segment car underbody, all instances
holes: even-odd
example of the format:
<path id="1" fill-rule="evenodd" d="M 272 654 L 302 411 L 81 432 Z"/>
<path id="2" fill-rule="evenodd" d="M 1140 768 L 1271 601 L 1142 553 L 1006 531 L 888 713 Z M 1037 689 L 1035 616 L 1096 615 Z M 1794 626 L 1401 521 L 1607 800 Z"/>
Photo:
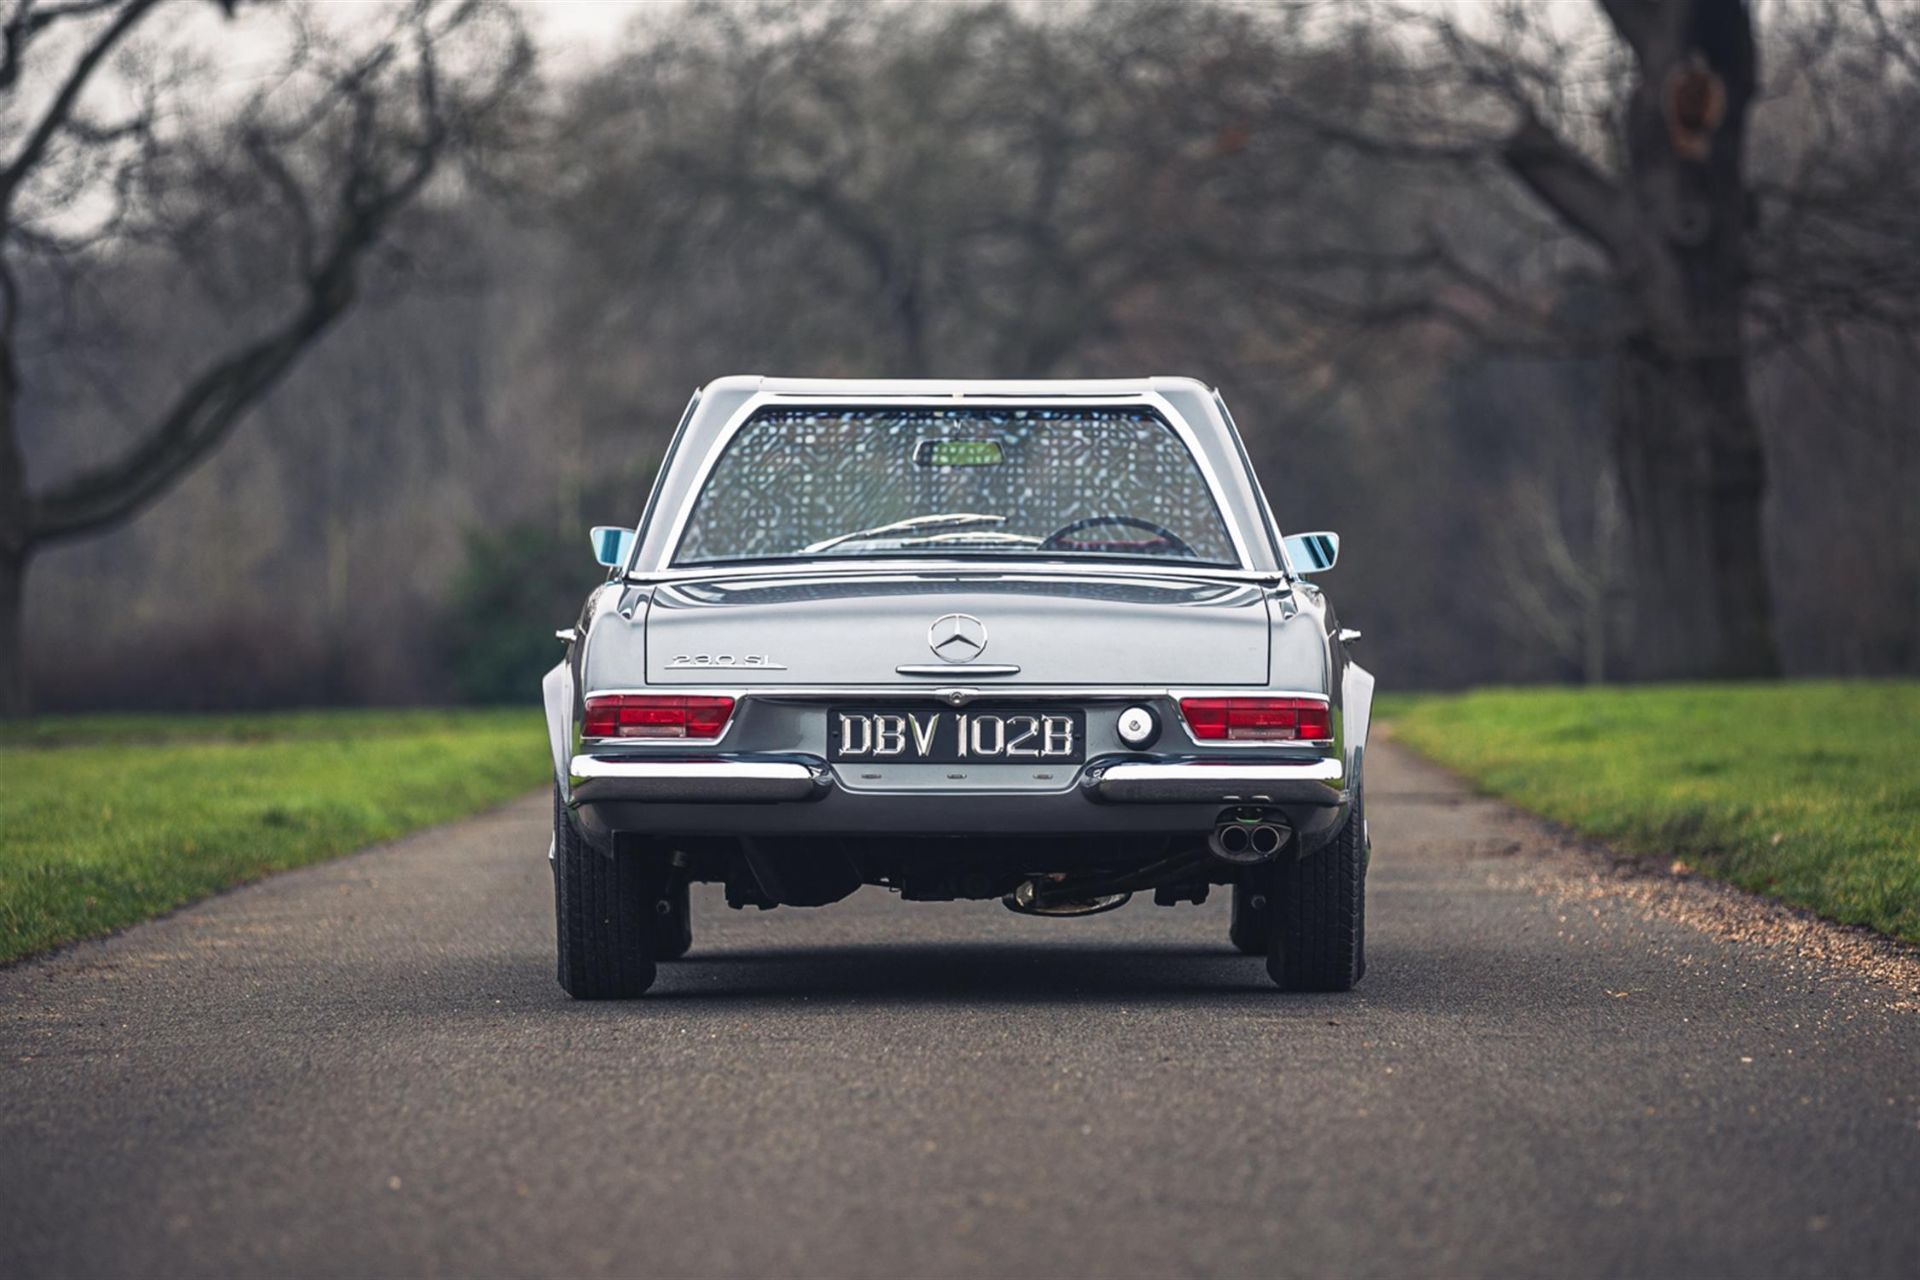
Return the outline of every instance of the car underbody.
<path id="1" fill-rule="evenodd" d="M 575 814 L 592 843 L 612 855 L 669 860 L 694 881 L 725 883 L 731 906 L 821 905 L 845 897 L 863 884 L 887 887 L 912 900 L 1007 899 L 1014 908 L 1056 906 L 1121 893 L 1152 891 L 1164 902 L 1203 901 L 1210 885 L 1236 883 L 1249 867 L 1318 849 L 1343 813 L 1343 793 L 1318 781 L 1294 783 L 1319 789 L 1313 803 L 1280 804 L 1239 784 L 1207 802 L 1119 803 L 1099 800 L 1100 767 L 1068 792 L 1033 795 L 846 795 L 820 765 L 819 798 L 756 804 L 617 798 L 619 779 L 585 778 L 575 786 Z M 1309 772 L 1314 765 L 1278 763 L 1266 767 Z"/>

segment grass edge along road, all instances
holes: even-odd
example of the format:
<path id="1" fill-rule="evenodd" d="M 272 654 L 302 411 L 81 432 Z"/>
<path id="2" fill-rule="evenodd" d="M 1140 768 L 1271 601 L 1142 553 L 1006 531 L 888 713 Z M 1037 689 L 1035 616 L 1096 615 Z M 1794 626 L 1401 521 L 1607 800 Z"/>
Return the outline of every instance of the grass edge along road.
<path id="1" fill-rule="evenodd" d="M 516 709 L 325 711 L 210 716 L 64 716 L 0 725 L 0 964 L 82 938 L 97 937 L 267 874 L 344 854 L 497 805 L 540 786 L 551 771 L 538 710 Z"/>
<path id="2" fill-rule="evenodd" d="M 206 716 L 70 716 L 0 725 L 0 962 L 126 926 L 263 875 L 346 853 L 487 808 L 542 785 L 548 771 L 538 711 L 521 709 L 316 712 Z M 1382 697 L 1396 739 L 1527 809 L 1634 853 L 1675 858 L 1739 885 L 1920 944 L 1920 680 L 1580 689 L 1493 689 L 1461 695 Z"/>
<path id="3" fill-rule="evenodd" d="M 1628 852 L 1673 859 L 1744 888 L 1812 909 L 1826 917 L 1920 943 L 1920 680 L 1865 680 L 1623 687 L 1480 690 L 1458 695 L 1407 696 L 1381 700 L 1393 737 L 1503 799 Z"/>

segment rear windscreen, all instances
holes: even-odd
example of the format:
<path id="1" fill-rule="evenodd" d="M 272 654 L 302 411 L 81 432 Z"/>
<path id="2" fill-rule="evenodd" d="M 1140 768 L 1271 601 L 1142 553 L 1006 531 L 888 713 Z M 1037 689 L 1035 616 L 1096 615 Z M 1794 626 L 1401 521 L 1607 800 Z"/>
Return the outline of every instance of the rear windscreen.
<path id="1" fill-rule="evenodd" d="M 889 406 L 845 409 L 775 408 L 763 410 L 740 428 L 714 465 L 700 493 L 674 558 L 681 565 L 827 556 L 1075 556 L 1159 559 L 1218 565 L 1237 563 L 1230 538 L 1205 478 L 1185 442 L 1157 412 L 1147 407 L 1006 408 Z"/>

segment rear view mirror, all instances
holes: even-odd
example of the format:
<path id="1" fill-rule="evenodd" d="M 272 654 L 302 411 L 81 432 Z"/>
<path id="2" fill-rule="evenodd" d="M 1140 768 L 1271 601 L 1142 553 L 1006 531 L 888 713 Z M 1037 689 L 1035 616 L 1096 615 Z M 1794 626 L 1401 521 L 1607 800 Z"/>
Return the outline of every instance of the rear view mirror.
<path id="1" fill-rule="evenodd" d="M 1295 573 L 1305 575 L 1333 568 L 1338 558 L 1340 539 L 1336 532 L 1318 531 L 1288 536 L 1283 540 L 1287 556 Z"/>
<path id="2" fill-rule="evenodd" d="M 634 530 L 616 526 L 600 526 L 592 528 L 590 536 L 598 564 L 612 568 L 623 568 L 629 557 L 636 535 Z"/>

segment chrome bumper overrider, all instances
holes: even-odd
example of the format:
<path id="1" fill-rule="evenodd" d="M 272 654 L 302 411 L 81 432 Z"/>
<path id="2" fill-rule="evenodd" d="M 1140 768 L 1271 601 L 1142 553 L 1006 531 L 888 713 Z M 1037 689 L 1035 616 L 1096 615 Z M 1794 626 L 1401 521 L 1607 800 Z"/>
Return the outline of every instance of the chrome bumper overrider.
<path id="1" fill-rule="evenodd" d="M 1128 762 L 1114 764 L 1092 776 L 1091 785 L 1101 799 L 1118 802 L 1164 803 L 1177 802 L 1270 803 L 1337 805 L 1342 801 L 1343 765 L 1337 758 L 1314 761 L 1272 764 L 1191 762 L 1170 763 Z"/>
<path id="2" fill-rule="evenodd" d="M 640 760 L 624 757 L 576 755 L 569 765 L 575 802 L 634 801 L 701 803 L 761 803 L 813 800 L 840 789 L 825 763 L 788 760 Z M 1344 771 L 1339 758 L 1286 763 L 1224 762 L 1094 762 L 1078 787 L 1087 798 L 1116 803 L 1261 803 L 1333 806 L 1343 802 Z"/>

